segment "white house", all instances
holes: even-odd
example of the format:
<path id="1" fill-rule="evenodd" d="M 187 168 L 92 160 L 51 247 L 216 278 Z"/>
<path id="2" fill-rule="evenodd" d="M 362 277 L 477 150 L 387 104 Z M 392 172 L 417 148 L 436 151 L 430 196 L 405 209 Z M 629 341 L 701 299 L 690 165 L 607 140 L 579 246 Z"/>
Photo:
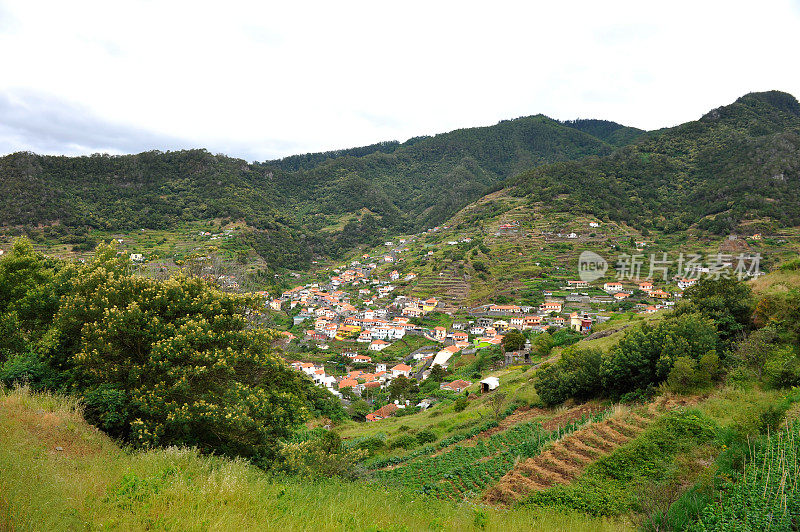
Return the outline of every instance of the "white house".
<path id="1" fill-rule="evenodd" d="M 611 282 L 609 283 L 605 283 L 603 287 L 604 291 L 613 293 L 614 292 L 618 292 L 622 290 L 623 289 L 623 285 L 619 282 Z"/>
<path id="2" fill-rule="evenodd" d="M 412 369 L 411 367 L 405 364 L 399 364 L 391 368 L 391 373 L 393 378 L 401 376 L 409 377 Z"/>
<path id="3" fill-rule="evenodd" d="M 372 341 L 369 346 L 369 350 L 374 351 L 380 352 L 381 351 L 390 345 L 389 343 L 379 339 Z"/>

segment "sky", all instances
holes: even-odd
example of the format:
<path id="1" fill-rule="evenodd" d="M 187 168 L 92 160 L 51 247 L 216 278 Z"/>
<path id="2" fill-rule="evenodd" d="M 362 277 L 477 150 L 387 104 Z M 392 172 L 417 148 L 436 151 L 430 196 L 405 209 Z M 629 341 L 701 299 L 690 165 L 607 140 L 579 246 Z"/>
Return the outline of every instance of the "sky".
<path id="1" fill-rule="evenodd" d="M 777 89 L 800 97 L 800 0 L 643 2 L 637 1 L 504 2 L 436 1 L 370 2 L 272 2 L 146 0 L 121 2 L 0 0 L 0 154 L 24 150 L 50 154 L 133 153 L 150 150 L 201 148 L 253 161 L 428 135 L 541 113 L 556 119 L 601 118 L 645 129 L 668 127 L 694 119 L 749 92 Z"/>

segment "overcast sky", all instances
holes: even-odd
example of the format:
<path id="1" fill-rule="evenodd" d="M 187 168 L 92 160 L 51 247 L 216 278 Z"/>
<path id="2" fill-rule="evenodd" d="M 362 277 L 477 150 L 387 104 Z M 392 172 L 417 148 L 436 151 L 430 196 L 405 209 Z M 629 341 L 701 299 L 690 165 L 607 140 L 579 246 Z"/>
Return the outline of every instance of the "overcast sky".
<path id="1" fill-rule="evenodd" d="M 559 119 L 602 118 L 650 130 L 689 121 L 750 91 L 778 89 L 800 96 L 800 0 L 628 2 L 565 2 L 327 1 L 323 2 L 81 1 L 0 1 L 0 154 L 24 149 L 46 154 L 121 153 L 199 147 L 251 160 L 264 160 L 297 153 L 343 148 L 494 123 L 499 120 L 540 113 Z"/>

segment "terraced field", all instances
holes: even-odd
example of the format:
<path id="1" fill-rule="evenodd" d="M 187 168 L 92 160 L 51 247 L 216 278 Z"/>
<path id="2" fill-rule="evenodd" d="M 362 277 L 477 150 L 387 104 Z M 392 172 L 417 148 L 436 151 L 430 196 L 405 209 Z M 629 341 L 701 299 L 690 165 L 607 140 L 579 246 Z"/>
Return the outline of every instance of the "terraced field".
<path id="1" fill-rule="evenodd" d="M 536 456 L 546 443 L 557 440 L 589 423 L 599 422 L 608 413 L 604 411 L 583 417 L 551 430 L 547 430 L 538 422 L 519 423 L 506 430 L 495 433 L 487 438 L 479 439 L 475 445 L 454 447 L 443 453 L 419 456 L 393 469 L 375 471 L 375 477 L 387 483 L 401 486 L 406 490 L 433 495 L 437 497 L 454 499 L 479 496 L 490 486 L 497 483 L 523 459 Z"/>
<path id="2" fill-rule="evenodd" d="M 488 502 L 509 504 L 522 499 L 532 492 L 549 488 L 559 484 L 567 484 L 579 476 L 588 465 L 630 441 L 645 429 L 656 418 L 656 408 L 652 406 L 613 416 L 596 423 L 592 423 L 561 438 L 545 451 L 518 463 L 497 484 L 486 491 L 484 498 Z"/>

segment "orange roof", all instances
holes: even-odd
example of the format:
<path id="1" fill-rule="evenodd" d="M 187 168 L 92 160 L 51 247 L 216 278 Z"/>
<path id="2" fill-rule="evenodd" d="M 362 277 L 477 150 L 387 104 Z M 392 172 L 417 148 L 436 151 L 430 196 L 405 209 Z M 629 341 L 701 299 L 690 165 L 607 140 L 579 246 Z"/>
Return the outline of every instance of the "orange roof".
<path id="1" fill-rule="evenodd" d="M 356 386 L 358 384 L 356 380 L 350 379 L 345 379 L 341 381 L 338 384 L 339 389 Z"/>
<path id="2" fill-rule="evenodd" d="M 401 363 L 390 369 L 393 371 L 409 371 L 413 368 L 409 366 Z"/>

